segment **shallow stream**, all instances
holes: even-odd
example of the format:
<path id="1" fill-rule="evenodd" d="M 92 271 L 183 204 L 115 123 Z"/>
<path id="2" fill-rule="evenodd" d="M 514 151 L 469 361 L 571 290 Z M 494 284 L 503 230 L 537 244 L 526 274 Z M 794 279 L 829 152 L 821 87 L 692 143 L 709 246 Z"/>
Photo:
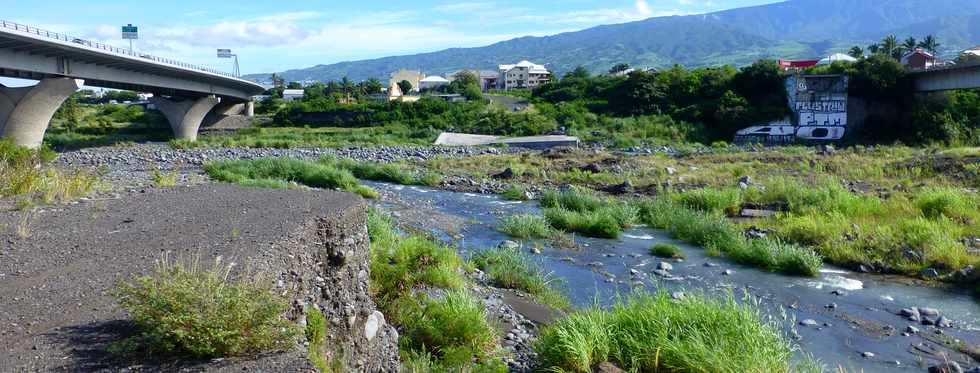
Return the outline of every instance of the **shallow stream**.
<path id="1" fill-rule="evenodd" d="M 787 336 L 797 340 L 803 352 L 810 354 L 833 370 L 840 366 L 851 372 L 920 371 L 936 363 L 936 353 L 955 351 L 942 346 L 943 341 L 959 340 L 973 346 L 980 345 L 980 302 L 968 294 L 953 289 L 918 286 L 877 275 L 862 274 L 828 266 L 815 278 L 790 277 L 735 264 L 723 258 L 708 257 L 702 249 L 672 239 L 664 232 L 646 228 L 628 230 L 619 240 L 575 238 L 582 250 L 553 249 L 547 242 L 525 243 L 525 247 L 541 247 L 542 254 L 533 256 L 542 266 L 564 282 L 562 287 L 576 306 L 608 305 L 638 286 L 650 291 L 721 293 L 730 290 L 738 296 L 747 293 L 758 298 L 764 311 L 783 325 Z M 422 216 L 421 222 L 443 220 L 426 228 L 446 240 L 453 240 L 462 251 L 479 250 L 496 246 L 509 237 L 494 230 L 500 218 L 518 213 L 541 213 L 536 202 L 508 202 L 496 196 L 450 192 L 425 188 L 371 183 L 382 194 L 383 205 L 397 215 L 414 213 Z M 943 316 L 953 320 L 953 328 L 937 329 L 908 321 L 896 313 L 905 307 L 929 307 L 941 310 Z M 656 243 L 670 243 L 679 246 L 688 258 L 682 262 L 670 261 L 672 278 L 659 277 L 652 273 L 663 260 L 649 255 L 649 248 Z M 961 354 L 950 352 L 966 369 L 980 364 Z M 903 337 L 908 325 L 914 325 L 921 333 Z M 804 326 L 799 323 L 804 320 L 815 320 L 816 326 Z"/>

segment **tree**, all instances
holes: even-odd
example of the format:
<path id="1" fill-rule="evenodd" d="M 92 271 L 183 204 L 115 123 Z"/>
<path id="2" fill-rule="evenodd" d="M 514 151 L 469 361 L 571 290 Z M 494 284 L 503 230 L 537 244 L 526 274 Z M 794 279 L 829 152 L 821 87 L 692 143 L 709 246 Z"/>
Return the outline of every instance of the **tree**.
<path id="1" fill-rule="evenodd" d="M 881 53 L 885 54 L 894 58 L 896 54 L 900 54 L 900 46 L 897 37 L 893 35 L 889 35 L 881 41 Z"/>
<path id="2" fill-rule="evenodd" d="M 567 79 L 568 78 L 588 78 L 592 75 L 584 66 L 578 66 L 570 72 L 566 74 L 563 78 Z"/>
<path id="3" fill-rule="evenodd" d="M 70 132 L 72 132 L 79 127 L 80 123 L 78 102 L 76 96 L 72 95 L 63 104 L 60 109 L 60 117 L 64 119 L 64 127 Z"/>
<path id="4" fill-rule="evenodd" d="M 365 94 L 369 94 L 368 95 L 381 93 L 384 87 L 380 81 L 373 78 L 366 81 L 362 82 L 362 88 Z"/>
<path id="5" fill-rule="evenodd" d="M 297 82 L 289 82 L 287 86 L 286 85 L 286 89 L 303 89 L 303 87 L 301 83 Z"/>
<path id="6" fill-rule="evenodd" d="M 864 50 L 860 47 L 858 46 L 854 46 L 849 50 L 848 55 L 854 58 L 860 59 L 860 58 L 864 57 Z"/>
<path id="7" fill-rule="evenodd" d="M 397 84 L 399 88 L 402 92 L 404 94 L 409 94 L 414 88 L 412 84 L 412 83 L 407 80 L 403 80 L 397 83 Z"/>
<path id="8" fill-rule="evenodd" d="M 871 43 L 867 48 L 869 54 L 874 55 L 880 53 L 881 53 L 881 48 L 880 44 L 876 43 Z"/>
<path id="9" fill-rule="evenodd" d="M 615 75 L 626 71 L 630 69 L 630 65 L 627 63 L 619 63 L 610 68 L 609 72 L 611 75 Z"/>
<path id="10" fill-rule="evenodd" d="M 933 35 L 927 35 L 917 46 L 933 54 L 937 53 L 938 49 L 941 45 Z"/>
<path id="11" fill-rule="evenodd" d="M 921 44 L 913 37 L 909 37 L 904 41 L 902 45 L 903 51 L 909 52 L 910 51 L 914 51 Z"/>
<path id="12" fill-rule="evenodd" d="M 354 89 L 354 85 L 352 81 L 346 76 L 344 76 L 341 81 L 340 84 L 343 91 L 344 96 L 347 101 L 350 101 L 352 93 Z"/>

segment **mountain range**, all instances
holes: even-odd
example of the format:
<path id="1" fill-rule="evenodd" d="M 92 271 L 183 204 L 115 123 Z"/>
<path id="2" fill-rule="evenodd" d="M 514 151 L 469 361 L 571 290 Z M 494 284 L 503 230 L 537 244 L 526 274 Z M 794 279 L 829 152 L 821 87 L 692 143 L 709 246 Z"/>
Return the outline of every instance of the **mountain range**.
<path id="1" fill-rule="evenodd" d="M 930 33 L 940 40 L 942 54 L 953 55 L 959 50 L 980 44 L 980 0 L 792 0 L 784 2 L 697 15 L 658 17 L 627 23 L 599 26 L 583 30 L 542 37 L 523 37 L 474 48 L 453 48 L 435 52 L 338 63 L 285 71 L 277 74 L 288 81 L 336 80 L 346 76 L 355 81 L 373 78 L 386 79 L 389 73 L 402 68 L 422 68 L 426 74 L 442 74 L 463 69 L 496 69 L 497 65 L 525 60 L 542 63 L 558 74 L 583 66 L 596 73 L 623 62 L 642 67 L 661 67 L 679 64 L 693 67 L 724 64 L 745 65 L 761 58 L 798 58 L 815 57 L 849 49 L 853 45 L 865 45 L 892 33 L 902 40 L 910 36 L 920 38 Z M 245 77 L 258 81 L 268 81 L 271 74 L 254 74 Z"/>

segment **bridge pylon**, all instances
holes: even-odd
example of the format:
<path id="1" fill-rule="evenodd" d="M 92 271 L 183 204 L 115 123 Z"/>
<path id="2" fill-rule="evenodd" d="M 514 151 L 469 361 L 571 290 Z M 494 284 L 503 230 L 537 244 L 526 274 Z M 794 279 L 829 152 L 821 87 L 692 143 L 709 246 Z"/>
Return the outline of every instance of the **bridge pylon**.
<path id="1" fill-rule="evenodd" d="M 44 78 L 36 85 L 32 87 L 11 88 L 0 85 L 0 137 L 9 139 L 16 145 L 36 148 L 41 145 L 46 131 L 53 116 L 60 106 L 83 85 L 83 81 L 65 77 Z"/>

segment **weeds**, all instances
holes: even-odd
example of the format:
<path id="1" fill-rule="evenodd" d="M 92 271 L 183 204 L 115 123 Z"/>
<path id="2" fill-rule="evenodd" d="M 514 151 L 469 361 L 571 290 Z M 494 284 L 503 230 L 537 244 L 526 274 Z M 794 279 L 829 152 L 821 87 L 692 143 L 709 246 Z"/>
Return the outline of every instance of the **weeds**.
<path id="1" fill-rule="evenodd" d="M 505 200 L 512 201 L 525 201 L 529 200 L 527 190 L 523 187 L 519 185 L 510 185 L 500 194 Z"/>
<path id="2" fill-rule="evenodd" d="M 54 159 L 57 155 L 46 148 L 36 150 L 15 146 L 7 140 L 0 140 L 0 198 L 22 196 L 26 199 L 46 204 L 55 203 L 67 203 L 90 193 L 97 185 L 97 177 L 88 172 L 70 172 L 46 167 L 47 163 Z"/>
<path id="3" fill-rule="evenodd" d="M 678 246 L 669 244 L 656 244 L 650 250 L 651 254 L 658 257 L 665 258 L 682 259 L 686 257 L 685 255 Z"/>
<path id="4" fill-rule="evenodd" d="M 713 299 L 700 295 L 690 295 L 681 301 L 673 301 L 668 293 L 660 292 L 652 295 L 644 294 L 634 295 L 621 301 L 610 310 L 603 310 L 597 307 L 574 313 L 544 328 L 535 349 L 545 370 L 568 372 L 588 372 L 598 363 L 609 361 L 629 371 L 764 372 L 789 372 L 794 348 L 782 335 L 779 326 L 772 322 L 765 322 L 756 304 L 749 301 L 738 303 L 731 294 L 721 299 Z"/>
<path id="5" fill-rule="evenodd" d="M 147 352 L 168 354 L 183 353 L 198 357 L 238 356 L 283 348 L 291 347 L 296 331 L 292 323 L 281 317 L 290 308 L 287 299 L 271 293 L 269 284 L 255 276 L 244 275 L 237 279 L 231 279 L 232 265 L 223 265 L 217 260 L 212 267 L 204 267 L 197 261 L 187 264 L 164 257 L 158 261 L 152 274 L 133 278 L 118 285 L 114 293 L 122 308 L 129 313 L 141 332 L 138 341 Z"/>
<path id="6" fill-rule="evenodd" d="M 163 173 L 159 168 L 154 167 L 151 177 L 152 185 L 157 188 L 162 188 L 173 187 L 177 185 L 178 176 L 176 171 L 172 171 L 168 173 Z"/>
<path id="7" fill-rule="evenodd" d="M 561 282 L 549 273 L 545 272 L 526 255 L 518 250 L 503 248 L 495 248 L 476 253 L 471 259 L 475 266 L 486 273 L 496 286 L 509 289 L 515 289 L 528 293 L 540 303 L 559 309 L 570 309 L 570 301 L 555 287 Z"/>
<path id="8" fill-rule="evenodd" d="M 519 239 L 535 239 L 552 237 L 555 233 L 545 218 L 531 214 L 523 214 L 519 215 L 514 215 L 503 218 L 497 230 Z"/>
<path id="9" fill-rule="evenodd" d="M 577 232 L 590 237 L 615 239 L 619 237 L 623 229 L 632 226 L 638 219 L 639 211 L 636 207 L 626 202 L 597 196 L 589 190 L 573 188 L 566 191 L 545 193 L 541 201 L 541 205 L 546 208 L 544 213 L 549 223 L 555 228 L 570 232 Z"/>

